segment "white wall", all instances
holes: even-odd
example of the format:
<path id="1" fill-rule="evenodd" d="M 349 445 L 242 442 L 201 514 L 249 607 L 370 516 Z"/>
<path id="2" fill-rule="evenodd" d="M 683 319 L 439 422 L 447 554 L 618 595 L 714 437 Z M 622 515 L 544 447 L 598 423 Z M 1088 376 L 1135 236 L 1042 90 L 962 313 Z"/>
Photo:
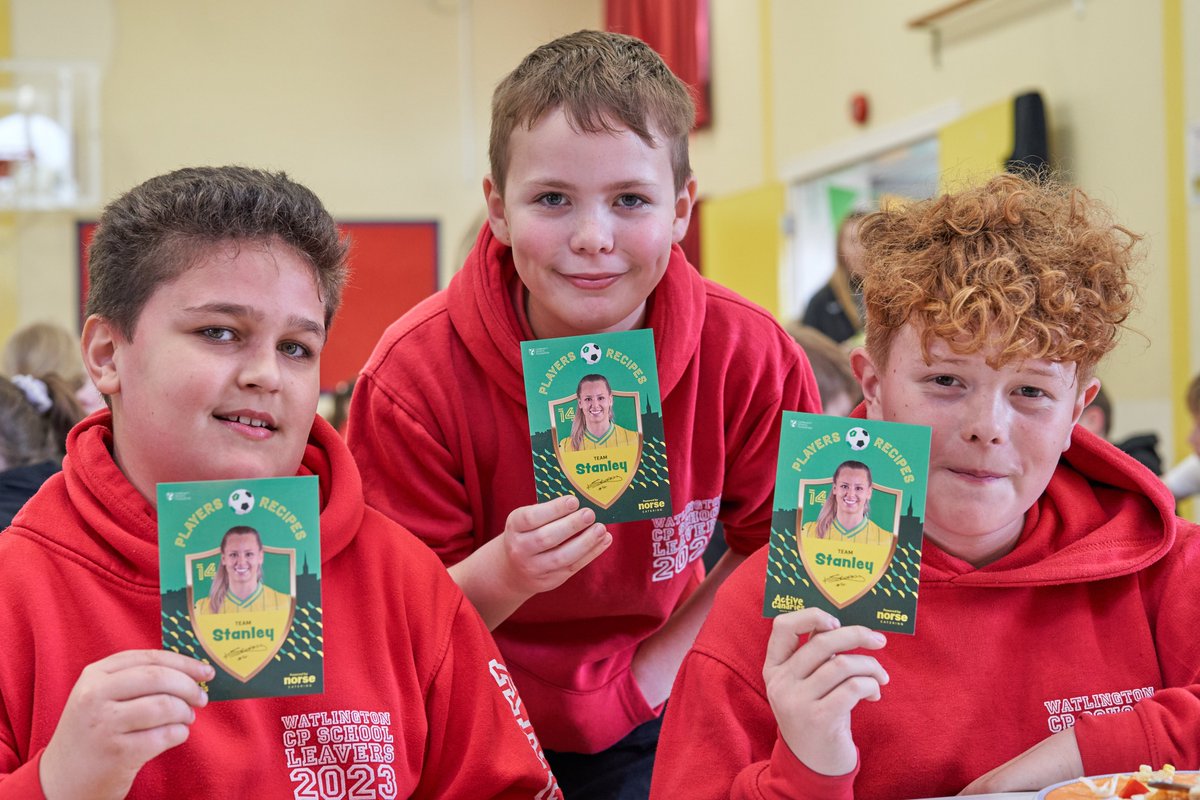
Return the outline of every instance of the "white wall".
<path id="1" fill-rule="evenodd" d="M 560 34 L 602 24 L 602 0 L 506 0 L 497 3 L 466 0 L 208 0 L 199 4 L 152 0 L 11 0 L 15 57 L 94 60 L 102 66 L 103 197 L 109 198 L 156 174 L 185 165 L 239 163 L 285 170 L 316 191 L 336 217 L 347 219 L 437 219 L 439 223 L 442 278 L 456 269 L 460 243 L 482 210 L 481 178 L 485 172 L 490 94 L 496 82 L 535 46 Z M 7 246 L 18 260 L 18 325 L 44 317 L 75 324 L 75 216 L 95 218 L 99 208 L 72 214 L 19 214 L 6 231 L 0 219 L 0 259 Z"/>

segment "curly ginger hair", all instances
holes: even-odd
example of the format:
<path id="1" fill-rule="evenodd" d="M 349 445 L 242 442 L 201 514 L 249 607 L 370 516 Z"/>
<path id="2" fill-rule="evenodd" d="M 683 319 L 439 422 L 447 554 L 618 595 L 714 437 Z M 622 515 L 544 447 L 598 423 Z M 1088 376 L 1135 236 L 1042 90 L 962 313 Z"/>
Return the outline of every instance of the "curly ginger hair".
<path id="1" fill-rule="evenodd" d="M 893 204 L 866 218 L 859 229 L 867 266 L 863 286 L 866 314 L 866 347 L 877 364 L 885 365 L 894 337 L 905 323 L 912 322 L 920 333 L 926 360 L 932 340 L 940 337 L 959 355 L 988 350 L 988 364 L 994 368 L 1012 361 L 1036 359 L 1076 363 L 1079 375 L 1088 377 L 1101 358 L 1116 346 L 1118 333 L 1133 308 L 1136 292 L 1131 273 L 1139 236 L 1114 222 L 1107 208 L 1078 189 L 1007 174 L 967 190 L 902 206 Z"/>

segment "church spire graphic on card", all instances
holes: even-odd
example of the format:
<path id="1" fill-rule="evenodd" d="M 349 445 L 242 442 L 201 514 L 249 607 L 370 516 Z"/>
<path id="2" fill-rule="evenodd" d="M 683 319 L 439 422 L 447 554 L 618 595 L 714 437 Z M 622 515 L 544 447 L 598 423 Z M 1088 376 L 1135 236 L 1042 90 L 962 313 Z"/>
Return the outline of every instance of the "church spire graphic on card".
<path id="1" fill-rule="evenodd" d="M 642 330 L 521 342 L 522 356 L 537 498 L 541 502 L 569 493 L 578 497 L 582 505 L 593 507 L 600 522 L 621 522 L 672 515 L 663 421 L 653 338 L 651 330 Z"/>

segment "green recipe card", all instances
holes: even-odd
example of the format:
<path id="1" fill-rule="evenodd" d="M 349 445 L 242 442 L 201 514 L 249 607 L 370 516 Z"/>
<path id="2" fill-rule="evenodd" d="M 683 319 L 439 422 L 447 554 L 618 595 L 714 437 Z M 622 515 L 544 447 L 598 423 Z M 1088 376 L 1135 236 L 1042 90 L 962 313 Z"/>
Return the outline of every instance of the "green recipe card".
<path id="1" fill-rule="evenodd" d="M 653 335 L 650 329 L 521 342 L 537 497 L 539 502 L 574 493 L 582 504 L 594 508 L 599 522 L 610 523 L 669 516 L 672 512 L 663 423 Z"/>
<path id="2" fill-rule="evenodd" d="M 163 647 L 205 661 L 216 668 L 215 678 L 205 687 L 213 700 L 323 693 L 323 638 L 318 487 L 316 476 L 168 483 L 157 485 Z"/>
<path id="3" fill-rule="evenodd" d="M 844 624 L 860 624 L 878 630 L 912 634 L 915 629 L 931 433 L 930 427 L 888 422 L 785 412 L 783 418 L 767 569 L 764 615 L 770 617 L 792 610 L 816 606 L 830 612 Z"/>

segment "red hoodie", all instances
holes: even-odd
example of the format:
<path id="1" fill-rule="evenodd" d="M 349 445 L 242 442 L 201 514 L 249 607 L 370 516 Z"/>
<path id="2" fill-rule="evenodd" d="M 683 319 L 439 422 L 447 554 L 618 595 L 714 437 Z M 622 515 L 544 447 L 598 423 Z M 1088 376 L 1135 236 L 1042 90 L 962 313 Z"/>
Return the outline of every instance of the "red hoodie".
<path id="1" fill-rule="evenodd" d="M 655 333 L 674 517 L 608 526 L 615 540 L 607 552 L 557 589 L 533 597 L 494 632 L 547 748 L 588 753 L 605 749 L 658 712 L 647 705 L 629 669 L 635 648 L 661 625 L 704 575 L 701 557 L 719 515 L 731 548 L 748 554 L 768 538 L 772 488 L 781 411 L 820 407 L 812 372 L 799 348 L 765 311 L 698 275 L 676 246 L 664 276 L 648 300 L 647 324 Z M 347 438 L 363 473 L 368 501 L 416 533 L 451 565 L 501 533 L 512 509 L 537 502 L 519 342 L 532 338 L 511 253 L 485 226 L 464 268 L 444 291 L 423 302 L 388 329 L 362 373 L 353 394 Z"/>
<path id="2" fill-rule="evenodd" d="M 458 798 L 560 798 L 502 662 L 481 620 L 430 552 L 399 526 L 363 505 L 360 480 L 352 459 L 334 430 L 317 418 L 299 473 L 320 477 L 325 676 L 324 694 L 214 703 L 198 711 L 188 740 L 145 764 L 128 797 L 307 797 L 330 796 Z M 71 431 L 63 473 L 49 480 L 0 539 L 0 765 L 0 798 L 41 798 L 38 763 L 83 667 L 120 650 L 161 648 L 159 565 L 155 511 L 122 474 L 111 457 L 111 416 L 94 414 Z"/>
<path id="3" fill-rule="evenodd" d="M 1200 642 L 1195 623 L 1200 586 L 1200 529 L 1175 517 L 1172 496 L 1150 472 L 1109 444 L 1077 427 L 1072 442 L 1041 498 L 1028 513 L 1016 548 L 998 561 L 977 569 L 925 540 L 916 636 L 890 636 L 886 648 L 874 654 L 891 678 L 877 703 L 860 703 L 852 713 L 852 731 L 861 756 L 857 774 L 831 778 L 814 774 L 800 763 L 781 740 L 765 692 L 762 669 L 772 621 L 762 618 L 766 549 L 755 554 L 722 586 L 712 611 L 677 679 L 658 750 L 652 794 L 653 798 L 913 798 L 955 794 L 974 779 L 1054 733 L 1074 724 L 1086 774 L 1102 774 L 1170 763 L 1183 770 L 1200 768 Z M 704 765 L 705 779 L 696 781 L 697 766 Z"/>

